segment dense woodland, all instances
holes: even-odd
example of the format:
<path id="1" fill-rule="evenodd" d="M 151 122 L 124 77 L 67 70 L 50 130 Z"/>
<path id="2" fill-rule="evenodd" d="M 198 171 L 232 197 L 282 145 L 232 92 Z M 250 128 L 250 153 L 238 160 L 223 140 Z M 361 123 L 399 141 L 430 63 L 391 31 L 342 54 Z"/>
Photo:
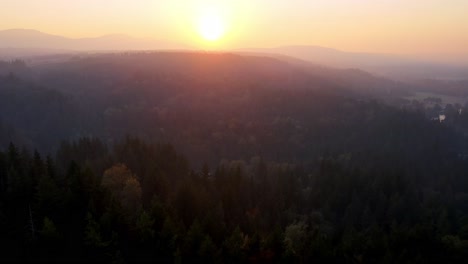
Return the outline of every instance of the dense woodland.
<path id="1" fill-rule="evenodd" d="M 0 62 L 0 239 L 3 250 L 0 260 L 30 261 L 175 262 L 263 262 L 414 263 L 463 262 L 468 259 L 468 109 L 462 105 L 440 106 L 436 100 L 429 105 L 419 101 L 408 102 L 402 99 L 414 86 L 379 78 L 357 70 L 336 70 L 267 58 L 222 54 L 149 53 L 96 55 L 70 58 L 62 61 L 31 66 L 21 61 Z M 442 111 L 447 118 L 443 122 L 431 120 Z"/>

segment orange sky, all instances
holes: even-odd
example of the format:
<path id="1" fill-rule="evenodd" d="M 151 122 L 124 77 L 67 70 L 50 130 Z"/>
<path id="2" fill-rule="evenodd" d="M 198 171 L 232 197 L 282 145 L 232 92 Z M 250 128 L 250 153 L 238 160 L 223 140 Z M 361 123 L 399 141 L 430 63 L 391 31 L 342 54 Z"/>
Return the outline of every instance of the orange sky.
<path id="1" fill-rule="evenodd" d="M 21 28 L 36 29 L 44 32 L 72 37 L 88 37 L 114 33 L 121 33 L 139 37 L 147 37 L 169 40 L 203 48 L 210 45 L 199 36 L 196 27 L 196 21 L 202 8 L 214 6 L 219 9 L 225 22 L 227 32 L 223 39 L 211 46 L 224 49 L 246 47 L 270 47 L 293 44 L 326 46 L 347 51 L 383 52 L 390 53 L 468 54 L 468 0 L 289 0 L 285 1 L 265 0 L 134 0 L 82 0 L 78 1 L 54 0 L 2 0 L 0 11 L 0 29 Z"/>

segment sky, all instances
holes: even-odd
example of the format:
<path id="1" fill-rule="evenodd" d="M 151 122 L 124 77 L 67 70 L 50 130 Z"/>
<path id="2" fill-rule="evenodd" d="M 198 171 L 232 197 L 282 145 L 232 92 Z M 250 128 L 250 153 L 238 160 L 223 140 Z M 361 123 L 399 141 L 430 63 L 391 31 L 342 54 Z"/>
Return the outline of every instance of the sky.
<path id="1" fill-rule="evenodd" d="M 137 37 L 147 37 L 167 40 L 198 47 L 212 46 L 224 49 L 238 48 L 271 47 L 286 45 L 315 45 L 339 49 L 344 51 L 413 54 L 468 54 L 468 0 L 281 0 L 133 0 L 0 0 L 0 29 L 22 28 L 33 29 L 53 34 L 76 38 L 83 37 L 92 37 L 109 34 L 125 34 Z M 221 39 L 215 42 L 209 42 L 202 38 L 197 29 L 197 22 L 205 9 L 214 7 L 222 20 L 224 33 Z"/>

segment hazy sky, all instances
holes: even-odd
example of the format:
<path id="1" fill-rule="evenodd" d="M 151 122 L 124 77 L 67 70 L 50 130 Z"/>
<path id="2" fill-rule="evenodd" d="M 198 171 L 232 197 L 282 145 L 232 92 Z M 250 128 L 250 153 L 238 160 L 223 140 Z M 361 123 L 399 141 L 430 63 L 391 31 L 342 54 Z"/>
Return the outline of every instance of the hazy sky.
<path id="1" fill-rule="evenodd" d="M 206 45 L 197 33 L 195 22 L 202 8 L 214 6 L 219 10 L 227 28 L 227 35 L 215 45 L 221 48 L 254 47 L 272 47 L 282 45 L 301 44 L 326 46 L 349 51 L 385 52 L 394 53 L 459 53 L 468 54 L 468 0 L 288 0 L 284 1 L 270 0 L 167 0 L 18 0 L 0 0 L 0 29 L 19 28 L 28 28 L 70 37 L 88 37 L 114 33 L 121 33 L 139 37 L 150 37 L 158 39 L 165 39 L 201 47 Z"/>

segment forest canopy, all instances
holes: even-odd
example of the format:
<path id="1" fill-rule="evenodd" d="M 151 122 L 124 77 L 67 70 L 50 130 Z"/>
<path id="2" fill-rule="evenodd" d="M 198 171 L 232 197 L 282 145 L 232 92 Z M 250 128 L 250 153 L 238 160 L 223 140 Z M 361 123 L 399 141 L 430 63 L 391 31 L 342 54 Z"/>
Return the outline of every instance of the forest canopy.
<path id="1" fill-rule="evenodd" d="M 0 257 L 1 261 L 13 261 L 188 262 L 342 262 L 395 263 L 460 262 L 468 258 L 468 151 L 467 147 L 468 109 L 464 104 L 447 103 L 435 96 L 410 101 L 405 97 L 412 91 L 410 85 L 384 79 L 356 70 L 337 70 L 268 58 L 230 54 L 126 53 L 76 57 L 52 63 L 31 66 L 21 61 L 0 62 L 0 242 L 4 250 Z"/>

